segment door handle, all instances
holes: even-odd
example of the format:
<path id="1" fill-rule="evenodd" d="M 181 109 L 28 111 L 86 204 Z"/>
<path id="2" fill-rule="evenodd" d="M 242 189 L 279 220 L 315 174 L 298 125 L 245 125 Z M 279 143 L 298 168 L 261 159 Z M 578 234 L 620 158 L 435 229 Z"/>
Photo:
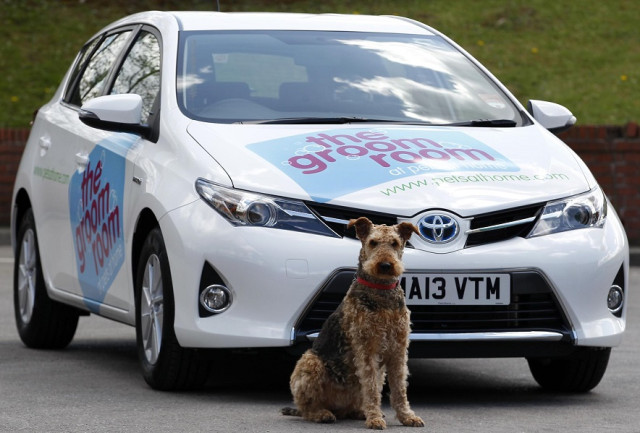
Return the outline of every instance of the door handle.
<path id="1" fill-rule="evenodd" d="M 41 157 L 45 155 L 50 148 L 52 143 L 51 144 L 51 140 L 49 136 L 41 136 L 39 139 L 38 143 L 40 148 L 40 155 Z"/>
<path id="2" fill-rule="evenodd" d="M 39 138 L 39 146 L 46 151 L 47 150 L 51 147 L 51 141 L 50 137 L 46 136 L 43 136 Z"/>
<path id="3" fill-rule="evenodd" d="M 82 169 L 86 168 L 89 162 L 89 158 L 87 154 L 80 152 L 75 155 L 75 160 L 78 166 Z"/>

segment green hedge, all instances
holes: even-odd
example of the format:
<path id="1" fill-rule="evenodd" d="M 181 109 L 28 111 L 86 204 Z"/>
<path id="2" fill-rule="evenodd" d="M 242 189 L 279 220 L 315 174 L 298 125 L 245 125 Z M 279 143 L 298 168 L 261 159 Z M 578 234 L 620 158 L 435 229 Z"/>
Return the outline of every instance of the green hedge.
<path id="1" fill-rule="evenodd" d="M 482 62 L 524 103 L 529 99 L 543 99 L 561 103 L 572 110 L 581 124 L 622 124 L 640 119 L 640 33 L 638 22 L 640 3 L 635 0 L 583 0 L 579 1 L 517 0 L 416 0 L 384 1 L 329 0 L 301 1 L 220 0 L 222 11 L 245 11 L 256 10 L 362 14 L 389 14 L 409 16 L 433 26 L 453 38 Z M 171 10 L 186 9 L 211 10 L 216 8 L 216 0 L 140 0 L 135 2 L 122 0 L 68 0 L 64 1 L 0 0 L 0 127 L 23 127 L 29 124 L 33 111 L 49 99 L 81 45 L 103 26 L 124 15 L 148 9 Z"/>

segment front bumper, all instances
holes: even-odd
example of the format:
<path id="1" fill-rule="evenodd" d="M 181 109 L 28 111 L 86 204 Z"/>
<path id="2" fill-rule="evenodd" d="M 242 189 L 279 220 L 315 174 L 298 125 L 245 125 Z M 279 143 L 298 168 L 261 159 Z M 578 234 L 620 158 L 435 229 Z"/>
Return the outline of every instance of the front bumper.
<path id="1" fill-rule="evenodd" d="M 215 348 L 252 347 L 285 347 L 298 344 L 302 347 L 309 344 L 320 327 L 304 328 L 303 324 L 314 304 L 329 286 L 334 291 L 346 293 L 360 248 L 360 241 L 346 238 L 334 238 L 273 229 L 232 227 L 200 200 L 166 215 L 160 222 L 168 250 L 175 294 L 175 333 L 183 347 Z M 518 238 L 443 254 L 411 249 L 405 250 L 404 263 L 408 272 L 457 273 L 507 272 L 513 275 L 533 275 L 547 287 L 558 316 L 558 324 L 535 326 L 533 322 L 522 328 L 450 329 L 432 329 L 413 333 L 411 351 L 414 356 L 525 356 L 530 352 L 571 350 L 576 346 L 612 347 L 619 344 L 625 329 L 626 306 L 617 317 L 608 310 L 606 302 L 609 289 L 616 279 L 621 280 L 627 297 L 629 256 L 626 236 L 618 219 L 612 211 L 603 229 L 586 229 L 529 239 Z M 218 315 L 202 316 L 198 307 L 198 292 L 206 263 L 210 265 L 221 282 L 232 291 L 234 302 L 228 310 Z M 342 272 L 339 282 L 332 281 Z M 512 283 L 513 290 L 519 290 L 516 283 Z"/>

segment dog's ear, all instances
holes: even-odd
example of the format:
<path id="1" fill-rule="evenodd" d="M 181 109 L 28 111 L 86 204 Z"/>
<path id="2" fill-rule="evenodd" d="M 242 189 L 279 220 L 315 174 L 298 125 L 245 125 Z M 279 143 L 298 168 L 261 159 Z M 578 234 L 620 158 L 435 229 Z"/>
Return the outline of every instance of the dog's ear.
<path id="1" fill-rule="evenodd" d="M 367 217 L 361 217 L 357 219 L 351 219 L 346 227 L 349 228 L 355 226 L 356 235 L 358 239 L 362 240 L 366 238 L 369 234 L 373 225 L 373 224 Z"/>
<path id="2" fill-rule="evenodd" d="M 413 224 L 408 222 L 403 222 L 396 225 L 396 229 L 400 236 L 405 242 L 408 241 L 413 233 L 419 234 L 417 227 Z"/>

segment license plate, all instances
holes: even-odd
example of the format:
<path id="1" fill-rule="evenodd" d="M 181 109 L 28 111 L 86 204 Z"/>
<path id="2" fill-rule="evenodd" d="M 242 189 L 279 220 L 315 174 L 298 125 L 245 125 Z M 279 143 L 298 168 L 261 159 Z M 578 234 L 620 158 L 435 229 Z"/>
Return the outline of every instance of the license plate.
<path id="1" fill-rule="evenodd" d="M 401 279 L 401 285 L 404 290 L 407 305 L 508 305 L 510 301 L 510 274 L 405 274 Z"/>

